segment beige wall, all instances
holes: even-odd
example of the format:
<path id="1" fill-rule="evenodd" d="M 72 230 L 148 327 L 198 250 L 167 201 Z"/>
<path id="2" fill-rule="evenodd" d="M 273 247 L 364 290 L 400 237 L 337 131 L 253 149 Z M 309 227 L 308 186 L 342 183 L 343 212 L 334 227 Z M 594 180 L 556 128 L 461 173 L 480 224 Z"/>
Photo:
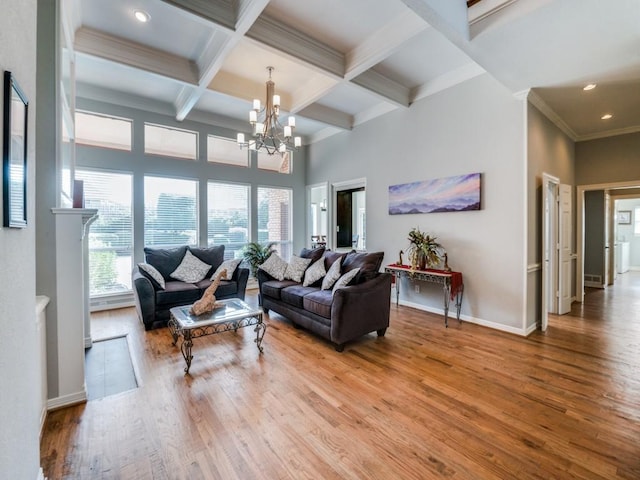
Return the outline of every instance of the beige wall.
<path id="1" fill-rule="evenodd" d="M 532 330 L 540 317 L 541 309 L 541 284 L 542 234 L 541 230 L 542 220 L 542 174 L 546 173 L 558 178 L 562 184 L 574 185 L 574 167 L 575 161 L 574 142 L 540 112 L 536 107 L 529 103 L 527 115 L 527 134 L 528 138 L 527 151 L 528 160 L 527 183 L 527 262 L 529 266 L 527 277 L 527 328 Z"/>
<path id="2" fill-rule="evenodd" d="M 576 158 L 575 179 L 576 185 L 589 185 L 605 183 L 624 182 L 635 180 L 640 180 L 640 133 L 634 133 L 576 143 Z"/>

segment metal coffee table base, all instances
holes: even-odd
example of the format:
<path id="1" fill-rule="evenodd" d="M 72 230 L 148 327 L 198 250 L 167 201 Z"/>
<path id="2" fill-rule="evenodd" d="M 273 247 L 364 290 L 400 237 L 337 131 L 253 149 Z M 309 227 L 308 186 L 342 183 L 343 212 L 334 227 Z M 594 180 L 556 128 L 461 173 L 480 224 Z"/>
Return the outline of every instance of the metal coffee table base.
<path id="1" fill-rule="evenodd" d="M 225 332 L 233 330 L 235 332 L 240 328 L 255 325 L 256 339 L 254 340 L 260 353 L 263 353 L 262 341 L 267 327 L 263 320 L 261 312 L 250 317 L 207 325 L 198 326 L 191 328 L 181 328 L 173 315 L 168 322 L 168 326 L 170 330 L 173 340 L 173 346 L 177 344 L 178 337 L 182 336 L 183 338 L 180 346 L 181 352 L 186 362 L 185 373 L 189 373 L 190 368 L 193 357 L 192 353 L 193 339 L 196 338 Z"/>

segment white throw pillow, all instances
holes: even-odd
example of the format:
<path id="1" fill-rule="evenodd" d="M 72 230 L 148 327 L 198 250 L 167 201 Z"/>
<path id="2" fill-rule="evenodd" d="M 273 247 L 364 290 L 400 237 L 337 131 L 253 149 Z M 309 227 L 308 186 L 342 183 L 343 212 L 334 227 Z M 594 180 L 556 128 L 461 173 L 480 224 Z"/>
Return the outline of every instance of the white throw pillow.
<path id="1" fill-rule="evenodd" d="M 226 276 L 221 280 L 231 280 L 236 269 L 239 264 L 241 263 L 242 259 L 230 259 L 225 261 L 219 266 L 211 277 L 211 281 L 215 280 L 222 270 L 226 269 L 227 271 Z"/>
<path id="2" fill-rule="evenodd" d="M 268 257 L 268 259 L 258 267 L 274 278 L 280 281 L 284 279 L 284 276 L 288 265 L 278 254 L 274 253 Z"/>
<path id="3" fill-rule="evenodd" d="M 359 273 L 360 268 L 356 268 L 351 270 L 340 277 L 335 283 L 333 287 L 332 294 L 334 294 L 337 289 L 347 286 L 350 281 Z"/>
<path id="4" fill-rule="evenodd" d="M 297 282 L 301 282 L 305 271 L 311 262 L 311 259 L 303 258 L 293 255 L 290 261 L 284 274 L 284 278 L 292 280 Z"/>
<path id="5" fill-rule="evenodd" d="M 331 289 L 335 282 L 340 278 L 341 274 L 341 266 L 342 258 L 339 258 L 333 263 L 327 272 L 323 280 L 321 288 L 322 290 L 326 290 Z"/>
<path id="6" fill-rule="evenodd" d="M 160 288 L 165 289 L 165 281 L 162 275 L 156 268 L 151 265 L 147 263 L 139 263 L 138 265 L 139 269 L 158 284 Z"/>
<path id="7" fill-rule="evenodd" d="M 187 283 L 196 283 L 204 279 L 206 275 L 211 268 L 211 266 L 202 261 L 195 256 L 188 250 L 187 250 L 180 265 L 171 273 L 171 277 Z"/>
<path id="8" fill-rule="evenodd" d="M 304 276 L 303 286 L 308 286 L 316 282 L 321 279 L 326 275 L 326 271 L 324 265 L 324 258 L 321 257 L 308 268 L 305 273 Z"/>

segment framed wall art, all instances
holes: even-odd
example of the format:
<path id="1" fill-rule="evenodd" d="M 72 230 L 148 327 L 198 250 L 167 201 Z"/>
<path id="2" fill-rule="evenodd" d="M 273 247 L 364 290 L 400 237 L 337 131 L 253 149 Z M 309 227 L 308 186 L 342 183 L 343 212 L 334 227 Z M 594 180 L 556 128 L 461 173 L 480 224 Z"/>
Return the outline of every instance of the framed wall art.
<path id="1" fill-rule="evenodd" d="M 27 226 L 27 123 L 28 101 L 11 72 L 5 71 L 4 75 L 3 157 L 3 226 L 8 227 L 23 228 Z"/>
<path id="2" fill-rule="evenodd" d="M 622 224 L 629 225 L 631 224 L 631 211 L 627 210 L 622 210 L 617 212 L 618 224 Z"/>

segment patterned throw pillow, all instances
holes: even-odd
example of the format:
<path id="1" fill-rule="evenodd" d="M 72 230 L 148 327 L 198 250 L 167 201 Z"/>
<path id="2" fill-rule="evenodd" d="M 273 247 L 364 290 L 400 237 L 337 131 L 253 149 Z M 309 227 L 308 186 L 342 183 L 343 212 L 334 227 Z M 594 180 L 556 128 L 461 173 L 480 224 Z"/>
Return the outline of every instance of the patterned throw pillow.
<path id="1" fill-rule="evenodd" d="M 138 266 L 141 272 L 144 276 L 148 278 L 154 283 L 154 287 L 158 288 L 165 289 L 165 280 L 157 269 L 151 265 L 147 263 L 139 263 Z"/>
<path id="2" fill-rule="evenodd" d="M 274 278 L 280 281 L 284 279 L 285 272 L 288 265 L 286 261 L 285 261 L 275 253 L 272 253 L 269 257 L 259 268 Z"/>
<path id="3" fill-rule="evenodd" d="M 359 272 L 360 268 L 355 268 L 346 273 L 339 278 L 335 283 L 333 287 L 332 296 L 339 288 L 346 287 L 352 279 L 354 279 Z"/>
<path id="4" fill-rule="evenodd" d="M 179 266 L 171 273 L 171 277 L 187 283 L 196 283 L 205 278 L 212 266 L 200 260 L 189 251 L 187 250 L 183 259 Z"/>
<path id="5" fill-rule="evenodd" d="M 303 258 L 293 255 L 290 261 L 284 274 L 284 278 L 292 280 L 296 282 L 301 282 L 304 274 L 312 259 Z"/>
<path id="6" fill-rule="evenodd" d="M 332 264 L 323 280 L 321 288 L 322 290 L 326 290 L 331 289 L 335 282 L 340 278 L 341 274 L 341 264 L 342 258 L 339 258 Z"/>
<path id="7" fill-rule="evenodd" d="M 309 286 L 323 278 L 326 274 L 326 271 L 324 267 L 324 260 L 325 259 L 321 258 L 314 263 L 305 271 L 304 277 L 303 286 Z"/>
<path id="8" fill-rule="evenodd" d="M 223 262 L 216 270 L 211 277 L 212 282 L 216 278 L 221 271 L 225 269 L 227 270 L 227 275 L 221 280 L 231 280 L 236 269 L 239 264 L 241 263 L 242 259 L 231 259 Z"/>

